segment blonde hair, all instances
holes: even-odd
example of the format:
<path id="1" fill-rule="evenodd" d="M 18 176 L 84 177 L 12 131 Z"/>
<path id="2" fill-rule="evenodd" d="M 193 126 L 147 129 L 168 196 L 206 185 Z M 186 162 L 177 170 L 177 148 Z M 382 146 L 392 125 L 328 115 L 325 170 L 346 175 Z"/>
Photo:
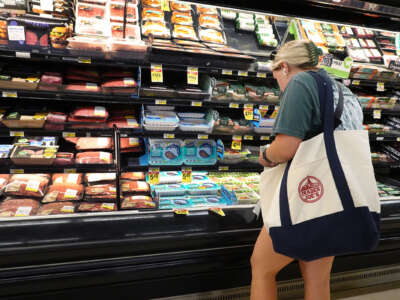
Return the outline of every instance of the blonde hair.
<path id="1" fill-rule="evenodd" d="M 321 54 L 322 56 L 322 50 L 316 46 L 313 42 L 301 40 L 302 41 L 291 41 L 285 44 L 280 48 L 273 61 L 271 65 L 271 69 L 274 70 L 279 67 L 282 62 L 286 62 L 289 66 L 294 66 L 305 69 L 316 67 L 318 64 L 318 59 Z"/>

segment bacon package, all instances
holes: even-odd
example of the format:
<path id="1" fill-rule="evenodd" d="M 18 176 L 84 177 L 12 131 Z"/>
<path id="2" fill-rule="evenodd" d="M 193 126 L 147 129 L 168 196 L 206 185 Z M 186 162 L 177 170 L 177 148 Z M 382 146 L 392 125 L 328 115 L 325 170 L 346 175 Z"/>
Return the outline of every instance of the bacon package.
<path id="1" fill-rule="evenodd" d="M 12 196 L 35 197 L 43 197 L 45 193 L 49 180 L 48 178 L 38 175 L 28 174 L 18 174 L 19 176 L 13 175 L 8 183 L 5 188 L 6 195 Z"/>
<path id="2" fill-rule="evenodd" d="M 83 212 L 103 212 L 116 211 L 117 209 L 117 205 L 114 203 L 81 203 L 78 208 L 78 211 Z"/>
<path id="3" fill-rule="evenodd" d="M 41 205 L 38 212 L 37 211 L 37 215 L 42 215 L 40 216 L 47 215 L 66 214 L 75 212 L 75 204 L 72 202 L 55 202 L 53 203 L 49 203 Z"/>
<path id="4" fill-rule="evenodd" d="M 113 143 L 112 138 L 106 137 L 80 137 L 82 138 L 77 138 L 76 147 L 77 150 L 109 150 L 113 148 Z"/>
<path id="5" fill-rule="evenodd" d="M 164 11 L 160 9 L 148 7 L 144 7 L 142 10 L 142 20 L 145 21 L 149 21 L 164 22 L 165 20 Z"/>
<path id="6" fill-rule="evenodd" d="M 116 174 L 114 173 L 87 173 L 85 176 L 85 182 L 89 184 L 94 184 L 94 183 L 98 184 L 100 182 L 115 182 L 116 178 Z"/>
<path id="7" fill-rule="evenodd" d="M 52 177 L 52 183 L 55 184 L 75 184 L 77 185 L 82 183 L 82 174 L 76 173 L 78 174 L 62 174 L 55 173 Z"/>
<path id="8" fill-rule="evenodd" d="M 201 28 L 199 29 L 199 33 L 200 39 L 204 42 L 216 43 L 221 44 L 226 44 L 226 41 L 223 33 L 220 31 L 213 29 L 207 29 Z"/>
<path id="9" fill-rule="evenodd" d="M 125 30 L 125 37 L 126 39 L 135 40 L 140 40 L 140 27 L 135 25 L 127 24 L 126 23 Z M 117 39 L 123 39 L 124 37 L 124 28 L 123 23 L 111 23 L 111 34 L 112 38 Z"/>
<path id="10" fill-rule="evenodd" d="M 144 172 L 124 172 L 126 173 L 122 173 L 120 177 L 122 181 L 123 180 L 132 181 L 143 180 L 145 179 L 145 175 Z"/>
<path id="11" fill-rule="evenodd" d="M 188 12 L 191 11 L 191 5 L 182 2 L 170 1 L 170 7 L 172 11 Z"/>
<path id="12" fill-rule="evenodd" d="M 73 50 L 99 51 L 103 51 L 103 52 L 107 50 L 107 39 L 101 37 L 81 36 L 74 36 L 76 37 L 68 38 L 69 48 Z M 102 24 L 93 24 L 91 25 L 82 25 L 75 31 L 80 34 L 99 35 L 105 35 L 104 29 L 101 28 Z"/>
<path id="13" fill-rule="evenodd" d="M 116 93 L 114 94 L 123 93 L 136 93 L 137 91 L 137 83 L 135 79 L 131 77 L 126 77 L 128 78 L 123 78 L 113 79 L 105 81 L 102 85 L 102 88 L 105 93 Z"/>
<path id="14" fill-rule="evenodd" d="M 149 184 L 147 182 L 143 181 L 127 181 L 121 184 L 121 190 L 124 195 L 133 194 L 148 194 L 150 190 Z"/>
<path id="15" fill-rule="evenodd" d="M 211 7 L 199 5 L 197 5 L 197 12 L 199 15 L 202 14 L 214 15 L 218 15 L 218 12 L 216 8 L 215 7 Z"/>
<path id="16" fill-rule="evenodd" d="M 161 0 L 143 0 L 142 2 L 143 6 L 157 8 L 161 8 Z"/>
<path id="17" fill-rule="evenodd" d="M 76 158 L 76 163 L 79 164 L 112 164 L 113 160 L 112 154 L 108 152 L 94 151 L 92 152 L 85 152 L 77 153 Z"/>
<path id="18" fill-rule="evenodd" d="M 156 208 L 156 203 L 151 200 L 153 199 L 149 196 L 136 195 L 138 196 L 134 196 L 124 197 L 122 202 L 121 205 L 121 209 L 152 209 Z"/>
<path id="19" fill-rule="evenodd" d="M 0 205 L 0 217 L 16 217 L 31 216 L 36 214 L 39 208 L 39 202 L 35 200 L 31 199 L 22 199 L 6 198 Z"/>
<path id="20" fill-rule="evenodd" d="M 95 185 L 87 186 L 85 189 L 85 201 L 103 202 L 107 202 L 111 201 L 114 202 L 116 198 L 116 186 L 113 184 L 98 184 L 100 185 Z"/>
<path id="21" fill-rule="evenodd" d="M 60 201 L 78 201 L 82 199 L 83 193 L 83 185 L 75 184 L 66 184 L 68 183 L 58 184 L 58 183 L 50 186 L 45 196 L 42 200 L 43 203 L 46 203 Z"/>

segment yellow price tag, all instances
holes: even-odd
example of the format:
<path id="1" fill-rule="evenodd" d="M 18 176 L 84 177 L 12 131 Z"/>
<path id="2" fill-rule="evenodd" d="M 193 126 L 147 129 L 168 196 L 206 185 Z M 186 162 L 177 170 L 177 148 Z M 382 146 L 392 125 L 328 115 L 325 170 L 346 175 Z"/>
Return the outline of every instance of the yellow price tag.
<path id="1" fill-rule="evenodd" d="M 163 11 L 170 11 L 169 0 L 161 0 L 161 7 Z"/>
<path id="2" fill-rule="evenodd" d="M 275 108 L 273 112 L 270 117 L 271 119 L 275 119 L 276 118 L 280 108 L 279 106 L 275 106 Z"/>
<path id="3" fill-rule="evenodd" d="M 189 211 L 186 209 L 175 209 L 173 210 L 175 215 L 183 215 L 181 216 L 189 215 Z"/>
<path id="4" fill-rule="evenodd" d="M 247 77 L 248 76 L 248 72 L 246 71 L 238 71 L 238 76 Z"/>
<path id="5" fill-rule="evenodd" d="M 187 67 L 187 80 L 188 84 L 193 85 L 198 85 L 198 68 L 196 67 Z"/>
<path id="6" fill-rule="evenodd" d="M 385 92 L 385 86 L 384 82 L 377 82 L 377 91 L 383 92 L 384 90 Z"/>
<path id="7" fill-rule="evenodd" d="M 155 185 L 159 183 L 159 179 L 160 169 L 158 168 L 150 168 L 148 172 L 149 183 L 153 185 Z"/>
<path id="8" fill-rule="evenodd" d="M 210 208 L 209 209 L 210 212 L 220 216 L 224 217 L 225 215 L 224 211 L 220 208 L 214 207 Z"/>
<path id="9" fill-rule="evenodd" d="M 76 137 L 76 133 L 74 132 L 63 132 L 62 134 L 63 138 L 72 138 Z"/>
<path id="10" fill-rule="evenodd" d="M 156 101 L 155 99 L 155 104 L 160 105 L 166 105 L 167 104 L 167 100 L 165 100 L 157 99 Z"/>
<path id="11" fill-rule="evenodd" d="M 246 120 L 253 120 L 254 116 L 253 105 L 249 104 L 245 104 L 244 107 L 244 116 Z"/>
<path id="12" fill-rule="evenodd" d="M 185 183 L 191 183 L 192 181 L 192 168 L 188 167 L 186 167 L 182 169 L 182 182 Z"/>
<path id="13" fill-rule="evenodd" d="M 2 93 L 2 97 L 5 98 L 18 98 L 18 95 L 16 91 L 9 92 L 3 91 Z"/>
<path id="14" fill-rule="evenodd" d="M 360 85 L 360 80 L 353 80 L 352 83 L 352 85 L 358 85 L 356 86 Z"/>
<path id="15" fill-rule="evenodd" d="M 376 119 L 381 119 L 381 110 L 377 109 L 373 111 L 373 118 Z"/>
<path id="16" fill-rule="evenodd" d="M 270 140 L 270 136 L 260 136 L 260 140 L 265 141 L 269 141 Z"/>
<path id="17" fill-rule="evenodd" d="M 219 166 L 218 170 L 221 171 L 228 171 L 229 170 L 229 166 Z"/>
<path id="18" fill-rule="evenodd" d="M 114 210 L 115 204 L 113 203 L 103 203 L 101 206 L 102 209 L 113 210 Z"/>
<path id="19" fill-rule="evenodd" d="M 192 101 L 191 104 L 191 106 L 196 107 L 202 107 L 202 102 L 200 101 Z"/>
<path id="20" fill-rule="evenodd" d="M 166 133 L 165 132 L 163 136 L 165 140 L 166 139 L 174 139 L 175 138 L 175 134 Z"/>
<path id="21" fill-rule="evenodd" d="M 262 117 L 264 117 L 268 111 L 268 109 L 269 109 L 267 105 L 260 105 L 259 107 L 259 111 Z"/>
<path id="22" fill-rule="evenodd" d="M 251 135 L 245 135 L 244 138 L 244 140 L 252 140 L 255 138 Z"/>
<path id="23" fill-rule="evenodd" d="M 267 74 L 263 72 L 258 72 L 257 75 L 258 78 L 266 78 L 267 76 L 266 77 Z"/>
<path id="24" fill-rule="evenodd" d="M 232 143 L 231 148 L 234 150 L 241 150 L 242 148 L 242 141 L 240 140 L 241 141 L 235 140 L 233 140 Z"/>
<path id="25" fill-rule="evenodd" d="M 222 71 L 222 75 L 232 75 L 233 74 L 232 70 L 227 69 L 223 69 Z"/>
<path id="26" fill-rule="evenodd" d="M 209 136 L 204 134 L 199 134 L 198 136 L 198 140 L 199 139 L 205 140 L 209 138 Z"/>
<path id="27" fill-rule="evenodd" d="M 72 169 L 64 169 L 64 173 L 69 174 L 73 174 L 77 173 L 77 170 L 74 168 L 70 168 Z"/>
<path id="28" fill-rule="evenodd" d="M 232 138 L 232 140 L 241 141 L 242 140 L 242 136 L 237 135 L 233 135 Z"/>
<path id="29" fill-rule="evenodd" d="M 91 58 L 89 58 L 79 57 L 78 59 L 78 63 L 87 64 L 91 64 Z"/>
<path id="30" fill-rule="evenodd" d="M 24 174 L 24 169 L 10 169 L 10 173 L 13 174 Z"/>
<path id="31" fill-rule="evenodd" d="M 73 213 L 74 211 L 74 207 L 72 206 L 64 206 L 61 208 L 61 212 L 66 213 Z"/>
<path id="32" fill-rule="evenodd" d="M 154 83 L 163 83 L 163 71 L 162 64 L 151 64 L 151 81 Z"/>
<path id="33" fill-rule="evenodd" d="M 229 108 L 239 108 L 239 104 L 237 103 L 230 103 L 229 106 Z"/>
<path id="34" fill-rule="evenodd" d="M 10 131 L 10 137 L 24 137 L 24 132 L 20 131 Z"/>

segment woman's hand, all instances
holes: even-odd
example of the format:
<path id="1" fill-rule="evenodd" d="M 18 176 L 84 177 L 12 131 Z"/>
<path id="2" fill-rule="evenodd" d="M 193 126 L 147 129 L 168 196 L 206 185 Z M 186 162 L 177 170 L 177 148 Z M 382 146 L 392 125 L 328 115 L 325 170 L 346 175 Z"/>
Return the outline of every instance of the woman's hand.
<path id="1" fill-rule="evenodd" d="M 270 163 L 264 160 L 262 152 L 260 152 L 259 155 L 259 162 L 262 166 L 267 167 L 271 167 L 271 168 L 276 166 L 277 165 L 279 164 L 277 163 Z"/>

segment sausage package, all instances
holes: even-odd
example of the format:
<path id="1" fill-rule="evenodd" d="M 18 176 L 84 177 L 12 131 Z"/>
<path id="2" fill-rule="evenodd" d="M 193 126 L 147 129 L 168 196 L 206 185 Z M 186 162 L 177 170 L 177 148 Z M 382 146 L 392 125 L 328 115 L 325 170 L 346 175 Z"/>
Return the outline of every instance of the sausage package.
<path id="1" fill-rule="evenodd" d="M 122 202 L 121 205 L 121 209 L 152 209 L 156 208 L 156 203 L 151 200 L 153 199 L 149 196 L 136 195 L 138 196 L 134 196 L 124 197 Z"/>
<path id="2" fill-rule="evenodd" d="M 150 192 L 150 188 L 148 183 L 144 181 L 127 181 L 121 184 L 121 190 L 124 195 L 133 194 L 147 194 Z"/>
<path id="3" fill-rule="evenodd" d="M 75 204 L 72 202 L 55 202 L 53 203 L 49 203 L 41 205 L 38 212 L 37 211 L 37 215 L 42 215 L 40 216 L 47 215 L 66 214 L 75 212 Z"/>
<path id="4" fill-rule="evenodd" d="M 21 176 L 13 175 L 8 183 L 5 188 L 6 195 L 11 196 L 36 197 L 43 197 L 45 193 L 49 180 L 48 178 L 38 175 L 24 174 L 17 174 Z"/>
<path id="5" fill-rule="evenodd" d="M 112 154 L 108 152 L 96 151 L 88 151 L 90 152 L 85 152 L 77 153 L 76 158 L 76 163 L 79 164 L 112 164 L 113 160 Z"/>
<path id="6" fill-rule="evenodd" d="M 160 9 L 161 7 L 161 0 L 143 0 L 142 2 L 143 6 L 147 7 L 158 8 Z"/>
<path id="7" fill-rule="evenodd" d="M 126 173 L 122 173 L 120 177 L 122 181 L 123 180 L 135 181 L 138 180 L 143 180 L 145 179 L 145 175 L 144 172 L 124 172 Z"/>
<path id="8" fill-rule="evenodd" d="M 52 183 L 55 184 L 81 184 L 82 182 L 82 174 L 62 174 L 54 173 L 52 177 Z"/>
<path id="9" fill-rule="evenodd" d="M 35 200 L 31 199 L 22 199 L 6 198 L 0 205 L 0 217 L 18 217 L 31 216 L 36 214 L 39 208 L 39 202 Z"/>
<path id="10" fill-rule="evenodd" d="M 221 24 L 218 15 L 213 15 L 201 14 L 199 17 L 199 25 L 204 28 L 209 28 L 217 30 L 221 30 Z"/>
<path id="11" fill-rule="evenodd" d="M 165 22 L 161 21 L 144 21 L 142 25 L 142 35 L 148 37 L 148 36 L 152 36 L 156 38 L 162 38 L 169 39 L 171 36 L 170 30 L 167 26 Z"/>
<path id="12" fill-rule="evenodd" d="M 111 150 L 113 147 L 113 143 L 112 138 L 108 137 L 80 137 L 82 138 L 78 138 L 78 139 L 75 146 L 77 150 Z"/>
<path id="13" fill-rule="evenodd" d="M 199 15 L 202 14 L 214 15 L 218 15 L 218 12 L 216 8 L 214 7 L 205 6 L 201 5 L 197 5 L 196 8 L 197 8 L 197 12 Z"/>
<path id="14" fill-rule="evenodd" d="M 85 202 L 87 203 L 81 203 L 78 207 L 78 211 L 83 212 L 103 212 L 116 211 L 117 209 L 117 205 L 114 203 L 89 203 Z"/>
<path id="15" fill-rule="evenodd" d="M 83 193 L 83 186 L 78 184 L 69 184 L 63 183 L 65 184 L 54 184 L 50 186 L 45 196 L 42 201 L 44 203 L 62 201 L 78 201 L 82 199 Z"/>

